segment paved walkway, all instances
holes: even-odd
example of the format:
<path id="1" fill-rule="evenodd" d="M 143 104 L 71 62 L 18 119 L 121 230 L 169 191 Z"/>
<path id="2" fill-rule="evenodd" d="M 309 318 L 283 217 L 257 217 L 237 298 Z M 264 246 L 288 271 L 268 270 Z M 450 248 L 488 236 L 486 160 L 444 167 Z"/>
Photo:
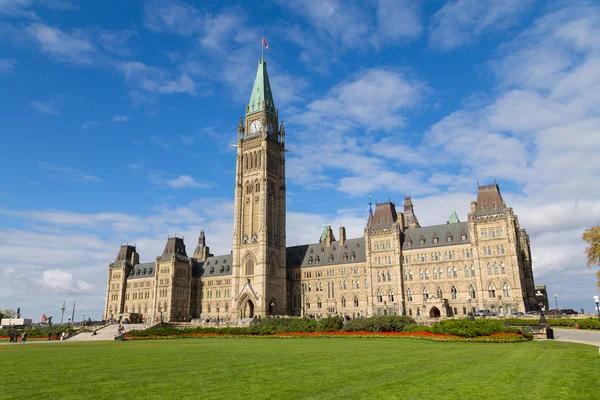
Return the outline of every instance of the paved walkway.
<path id="1" fill-rule="evenodd" d="M 592 345 L 600 347 L 600 331 L 594 330 L 586 330 L 566 329 L 554 328 L 554 335 L 556 340 L 561 341 L 571 342 Z"/>

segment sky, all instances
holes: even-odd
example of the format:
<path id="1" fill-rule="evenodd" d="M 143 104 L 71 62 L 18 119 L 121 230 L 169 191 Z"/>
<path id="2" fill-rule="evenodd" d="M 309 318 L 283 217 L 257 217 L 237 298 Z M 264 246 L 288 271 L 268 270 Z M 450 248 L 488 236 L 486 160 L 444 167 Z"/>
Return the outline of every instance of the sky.
<path id="1" fill-rule="evenodd" d="M 100 318 L 104 306 L 108 264 L 114 260 L 122 243 L 136 244 L 142 261 L 151 261 L 161 254 L 168 236 L 184 236 L 190 255 L 203 228 L 212 253 L 225 255 L 231 250 L 235 151 L 228 146 L 236 141 L 238 123 L 248 101 L 261 50 L 261 36 L 270 43 L 266 56 L 275 104 L 286 127 L 287 163 L 287 242 L 292 245 L 317 241 L 324 225 L 345 226 L 349 237 L 361 237 L 367 220 L 369 192 L 375 201 L 394 201 L 399 206 L 409 193 L 422 226 L 445 223 L 454 209 L 464 221 L 480 184 L 499 183 L 504 199 L 530 234 L 536 284 L 547 284 L 549 296 L 558 295 L 559 307 L 591 310 L 597 290 L 595 272 L 586 267 L 582 231 L 600 221 L 600 40 L 600 5 L 595 1 L 480 0 L 267 0 L 259 2 L 203 1 L 133 1 L 0 0 L 0 308 L 21 308 L 23 316 L 39 320 L 42 314 L 58 316 L 63 302 L 77 303 L 76 318 Z"/>

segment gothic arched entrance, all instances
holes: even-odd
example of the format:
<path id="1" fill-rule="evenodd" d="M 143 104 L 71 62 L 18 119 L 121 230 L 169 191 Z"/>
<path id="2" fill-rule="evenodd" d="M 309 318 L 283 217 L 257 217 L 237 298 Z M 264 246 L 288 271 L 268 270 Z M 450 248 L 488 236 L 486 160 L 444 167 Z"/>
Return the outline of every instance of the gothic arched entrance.
<path id="1" fill-rule="evenodd" d="M 439 309 L 438 308 L 434 306 L 430 311 L 430 317 L 435 318 L 439 318 L 441 317 L 441 313 Z"/>
<path id="2" fill-rule="evenodd" d="M 241 310 L 241 317 L 244 318 L 253 318 L 254 316 L 254 305 L 252 301 L 253 300 L 248 299 L 244 304 L 243 302 L 243 306 Z"/>

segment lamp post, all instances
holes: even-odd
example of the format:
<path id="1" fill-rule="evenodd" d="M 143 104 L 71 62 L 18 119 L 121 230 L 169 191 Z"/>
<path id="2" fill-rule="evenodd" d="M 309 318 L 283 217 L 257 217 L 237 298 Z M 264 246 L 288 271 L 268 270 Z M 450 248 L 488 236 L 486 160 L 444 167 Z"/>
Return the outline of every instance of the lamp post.
<path id="1" fill-rule="evenodd" d="M 474 316 L 472 310 L 472 298 L 470 294 L 467 298 L 468 303 L 469 307 L 469 311 L 468 315 L 470 320 L 473 321 L 474 321 Z"/>
<path id="2" fill-rule="evenodd" d="M 82 326 L 85 326 L 85 319 L 86 315 L 84 312 L 83 315 Z"/>
<path id="3" fill-rule="evenodd" d="M 599 296 L 594 296 L 594 300 L 596 305 L 598 316 L 599 320 L 600 318 L 600 300 Z"/>
<path id="4" fill-rule="evenodd" d="M 547 322 L 545 315 L 543 313 L 543 303 L 542 301 L 544 294 L 542 293 L 538 290 L 535 295 L 538 299 L 538 303 L 540 311 L 540 324 L 546 324 Z"/>
<path id="5" fill-rule="evenodd" d="M 554 294 L 553 298 L 555 299 L 556 305 L 556 309 L 558 313 L 559 318 L 561 315 L 558 305 L 558 300 L 559 296 L 556 294 Z"/>

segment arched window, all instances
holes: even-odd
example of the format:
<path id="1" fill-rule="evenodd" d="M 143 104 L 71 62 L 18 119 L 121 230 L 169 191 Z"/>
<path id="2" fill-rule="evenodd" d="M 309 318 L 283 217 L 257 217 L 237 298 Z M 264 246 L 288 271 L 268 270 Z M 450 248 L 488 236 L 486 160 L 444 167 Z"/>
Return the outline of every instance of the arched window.
<path id="1" fill-rule="evenodd" d="M 449 279 L 452 278 L 452 271 L 450 267 L 447 267 L 447 276 Z"/>
<path id="2" fill-rule="evenodd" d="M 307 297 L 305 301 L 306 307 L 306 309 L 310 309 L 310 299 L 308 298 Z"/>
<path id="3" fill-rule="evenodd" d="M 211 313 L 211 306 L 212 305 L 208 304 L 207 309 L 208 313 Z"/>
<path id="4" fill-rule="evenodd" d="M 354 299 L 354 307 L 358 307 L 359 305 L 359 300 L 357 296 L 355 296 Z"/>
<path id="5" fill-rule="evenodd" d="M 483 248 L 484 256 L 487 256 L 488 255 L 487 250 L 488 249 L 484 246 Z"/>
<path id="6" fill-rule="evenodd" d="M 345 297 L 342 297 L 342 302 L 341 300 L 342 306 L 344 309 L 346 306 L 346 301 Z"/>
<path id="7" fill-rule="evenodd" d="M 387 272 L 388 281 L 391 281 L 391 274 L 389 270 Z"/>
<path id="8" fill-rule="evenodd" d="M 437 268 L 434 267 L 433 270 L 433 278 L 434 280 L 438 278 Z"/>
<path id="9" fill-rule="evenodd" d="M 471 276 L 474 277 L 476 276 L 476 271 L 474 265 L 472 265 L 471 268 Z"/>
<path id="10" fill-rule="evenodd" d="M 255 191 L 256 193 L 260 192 L 260 183 L 257 182 L 255 185 Z"/>
<path id="11" fill-rule="evenodd" d="M 413 281 L 413 275 L 412 270 L 409 270 L 409 281 Z"/>
<path id="12" fill-rule="evenodd" d="M 476 297 L 476 293 L 475 288 L 471 285 L 470 285 L 468 290 L 469 294 L 469 296 L 473 299 L 477 298 Z"/>
<path id="13" fill-rule="evenodd" d="M 488 294 L 489 298 L 495 298 L 495 285 L 494 287 L 493 283 L 490 283 L 488 287 Z"/>
<path id="14" fill-rule="evenodd" d="M 320 296 L 317 300 L 317 308 L 320 309 L 322 308 L 322 302 Z"/>
<path id="15" fill-rule="evenodd" d="M 441 288 L 439 286 L 437 289 L 437 295 L 438 299 L 442 299 L 443 297 L 443 293 Z"/>
<path id="16" fill-rule="evenodd" d="M 410 289 L 407 289 L 407 300 L 409 301 L 413 301 L 413 294 L 412 289 L 408 288 Z"/>
<path id="17" fill-rule="evenodd" d="M 443 279 L 443 268 L 441 267 L 439 267 L 439 278 L 442 279 Z"/>
<path id="18" fill-rule="evenodd" d="M 453 286 L 451 289 L 451 297 L 453 300 L 457 300 L 458 296 L 458 293 L 456 287 Z"/>
<path id="19" fill-rule="evenodd" d="M 381 282 L 381 274 L 378 270 L 377 275 L 377 281 L 380 282 Z"/>
<path id="20" fill-rule="evenodd" d="M 465 265 L 464 269 L 465 277 L 469 277 L 469 267 Z"/>
<path id="21" fill-rule="evenodd" d="M 377 301 L 379 302 L 383 302 L 383 294 L 380 288 L 377 293 Z"/>
<path id="22" fill-rule="evenodd" d="M 504 283 L 503 288 L 503 294 L 505 298 L 511 296 L 510 289 L 510 285 L 508 283 Z"/>
<path id="23" fill-rule="evenodd" d="M 453 267 L 453 277 L 456 278 L 458 277 L 457 272 L 457 268 L 455 267 Z"/>
<path id="24" fill-rule="evenodd" d="M 496 251 L 496 255 L 497 253 L 498 255 L 501 254 L 500 245 L 497 245 Z"/>
<path id="25" fill-rule="evenodd" d="M 419 273 L 419 278 L 421 282 L 424 278 L 423 270 L 420 270 Z"/>
<path id="26" fill-rule="evenodd" d="M 504 245 L 501 245 L 501 254 L 505 254 L 505 250 Z"/>
<path id="27" fill-rule="evenodd" d="M 492 275 L 492 267 L 490 263 L 487 264 L 488 275 Z"/>
<path id="28" fill-rule="evenodd" d="M 488 255 L 490 256 L 492 255 L 492 251 L 490 246 L 488 246 L 487 249 Z"/>
<path id="29" fill-rule="evenodd" d="M 217 303 L 216 308 L 217 313 L 221 312 L 220 311 L 220 305 L 218 304 Z"/>
<path id="30" fill-rule="evenodd" d="M 424 288 L 423 291 L 423 299 L 425 300 L 429 298 L 429 293 L 427 288 Z"/>
<path id="31" fill-rule="evenodd" d="M 505 264 L 503 261 L 501 264 L 501 272 L 502 274 L 506 274 L 506 271 Z"/>
<path id="32" fill-rule="evenodd" d="M 388 301 L 392 303 L 394 302 L 394 293 L 392 289 L 390 289 L 388 293 Z"/>
<path id="33" fill-rule="evenodd" d="M 248 258 L 246 262 L 246 275 L 249 276 L 254 275 L 254 261 L 250 258 Z"/>
<path id="34" fill-rule="evenodd" d="M 425 269 L 425 279 L 428 280 L 429 280 L 429 270 L 427 269 Z"/>
<path id="35" fill-rule="evenodd" d="M 386 282 L 386 276 L 385 271 L 382 275 L 383 281 L 384 282 Z"/>
<path id="36" fill-rule="evenodd" d="M 494 263 L 494 274 L 497 275 L 499 274 L 499 268 L 497 263 Z"/>

